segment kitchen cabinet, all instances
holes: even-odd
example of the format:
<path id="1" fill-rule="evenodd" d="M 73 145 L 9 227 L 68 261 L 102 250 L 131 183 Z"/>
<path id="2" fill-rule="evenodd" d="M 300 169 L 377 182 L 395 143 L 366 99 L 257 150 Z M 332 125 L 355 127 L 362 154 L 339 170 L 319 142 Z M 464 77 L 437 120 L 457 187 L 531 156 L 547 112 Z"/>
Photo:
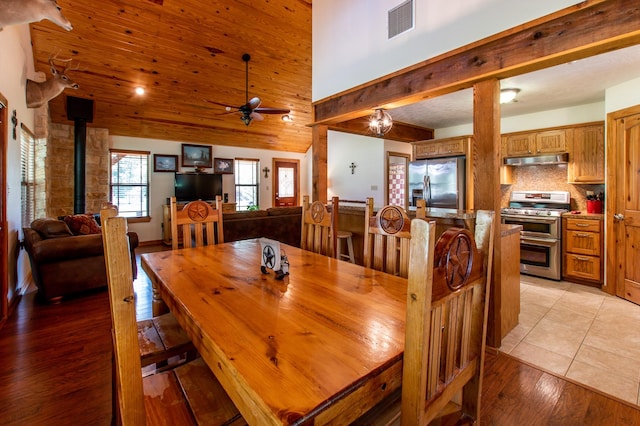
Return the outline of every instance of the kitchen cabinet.
<path id="1" fill-rule="evenodd" d="M 575 127 L 573 133 L 570 144 L 569 153 L 569 161 L 567 174 L 569 183 L 586 184 L 604 184 L 605 178 L 605 166 L 604 127 L 604 123 L 592 125 Z"/>
<path id="2" fill-rule="evenodd" d="M 581 283 L 599 285 L 603 284 L 603 260 L 604 256 L 603 219 L 602 215 L 583 215 L 579 217 L 563 217 L 563 235 L 562 239 L 563 253 L 563 279 Z"/>
<path id="3" fill-rule="evenodd" d="M 466 155 L 471 136 L 465 136 L 463 137 L 459 137 L 435 140 L 429 140 L 416 142 L 412 143 L 413 147 L 413 160 L 451 156 L 462 155 Z"/>
<path id="4" fill-rule="evenodd" d="M 567 129 L 553 129 L 551 130 L 516 133 L 506 135 L 506 142 L 504 155 L 508 157 L 539 155 L 554 153 L 562 153 L 567 151 L 566 141 Z"/>
<path id="5" fill-rule="evenodd" d="M 511 166 L 504 165 L 504 153 L 506 152 L 506 148 L 507 136 L 502 135 L 501 139 L 500 174 L 500 185 L 508 185 L 513 184 L 513 167 Z"/>
<path id="6" fill-rule="evenodd" d="M 523 226 L 517 225 L 510 225 L 500 224 L 501 249 L 500 252 L 495 254 L 496 267 L 500 267 L 500 325 L 499 329 L 501 338 L 503 338 L 514 328 L 518 325 L 520 309 L 520 232 Z"/>

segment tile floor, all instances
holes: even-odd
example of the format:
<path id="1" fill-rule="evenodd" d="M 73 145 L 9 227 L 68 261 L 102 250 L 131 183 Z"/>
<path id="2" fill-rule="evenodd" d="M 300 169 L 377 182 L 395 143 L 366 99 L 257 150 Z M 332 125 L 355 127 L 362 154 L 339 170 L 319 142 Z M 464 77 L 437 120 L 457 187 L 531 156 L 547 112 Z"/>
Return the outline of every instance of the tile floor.
<path id="1" fill-rule="evenodd" d="M 517 358 L 599 390 L 634 404 L 640 405 L 640 306 L 610 295 L 591 287 L 565 282 L 558 282 L 521 275 L 521 308 L 518 325 L 503 339 L 500 350 Z"/>

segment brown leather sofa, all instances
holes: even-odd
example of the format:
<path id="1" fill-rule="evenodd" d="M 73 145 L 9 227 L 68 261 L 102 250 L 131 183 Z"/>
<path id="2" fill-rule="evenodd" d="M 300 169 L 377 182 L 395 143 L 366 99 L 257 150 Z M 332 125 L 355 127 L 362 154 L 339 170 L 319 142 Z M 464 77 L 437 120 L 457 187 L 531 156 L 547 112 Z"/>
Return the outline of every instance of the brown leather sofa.
<path id="1" fill-rule="evenodd" d="M 107 286 L 107 281 L 101 234 L 74 235 L 64 221 L 53 219 L 38 219 L 31 223 L 31 228 L 24 228 L 24 245 L 29 256 L 33 279 L 38 289 L 38 297 L 44 301 L 51 303 L 59 303 L 64 297 Z M 138 245 L 138 235 L 133 232 L 129 232 L 129 238 L 132 261 L 132 270 L 135 278 L 137 274 L 137 266 L 135 256 L 135 249 Z"/>
<path id="2" fill-rule="evenodd" d="M 300 247 L 302 209 L 301 205 L 292 207 L 274 207 L 264 210 L 223 213 L 224 239 L 225 242 L 230 242 L 245 239 L 264 237 L 276 240 L 289 245 Z"/>

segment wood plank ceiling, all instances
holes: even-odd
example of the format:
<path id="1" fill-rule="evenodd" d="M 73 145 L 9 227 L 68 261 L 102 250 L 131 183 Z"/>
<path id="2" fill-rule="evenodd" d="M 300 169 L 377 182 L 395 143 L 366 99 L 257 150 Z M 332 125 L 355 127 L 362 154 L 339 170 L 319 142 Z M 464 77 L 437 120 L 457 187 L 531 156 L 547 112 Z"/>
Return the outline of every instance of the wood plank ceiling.
<path id="1" fill-rule="evenodd" d="M 162 0 L 57 0 L 63 14 L 72 22 L 73 30 L 68 32 L 48 21 L 31 24 L 31 34 L 36 71 L 45 72 L 50 79 L 48 60 L 53 53 L 60 58 L 71 58 L 79 70 L 69 71 L 69 76 L 81 86 L 78 90 L 69 89 L 49 103 L 51 120 L 56 123 L 73 124 L 66 117 L 65 100 L 66 95 L 95 100 L 94 121 L 87 126 L 108 129 L 111 135 L 115 135 L 297 152 L 305 152 L 311 144 L 311 36 L 311 0 L 236 0 L 232 1 Z M 241 121 L 239 113 L 227 113 L 223 107 L 205 101 L 210 100 L 237 106 L 245 103 L 245 63 L 242 59 L 243 53 L 249 53 L 249 98 L 257 96 L 262 99 L 262 107 L 291 109 L 292 122 L 285 123 L 278 114 L 264 115 L 264 121 L 253 121 L 248 127 Z M 143 86 L 147 93 L 140 98 L 133 93 L 136 86 Z"/>

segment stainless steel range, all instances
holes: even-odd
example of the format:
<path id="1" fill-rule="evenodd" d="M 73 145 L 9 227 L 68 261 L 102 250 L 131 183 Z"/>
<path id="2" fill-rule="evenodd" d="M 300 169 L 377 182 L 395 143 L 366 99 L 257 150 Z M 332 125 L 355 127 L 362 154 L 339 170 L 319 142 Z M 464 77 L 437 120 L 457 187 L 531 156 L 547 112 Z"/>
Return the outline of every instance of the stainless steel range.
<path id="1" fill-rule="evenodd" d="M 520 241 L 520 269 L 521 273 L 557 280 L 561 280 L 561 215 L 570 210 L 570 193 L 563 191 L 512 191 L 510 199 L 509 207 L 501 210 L 501 221 L 505 224 L 513 224 L 522 226 Z"/>

